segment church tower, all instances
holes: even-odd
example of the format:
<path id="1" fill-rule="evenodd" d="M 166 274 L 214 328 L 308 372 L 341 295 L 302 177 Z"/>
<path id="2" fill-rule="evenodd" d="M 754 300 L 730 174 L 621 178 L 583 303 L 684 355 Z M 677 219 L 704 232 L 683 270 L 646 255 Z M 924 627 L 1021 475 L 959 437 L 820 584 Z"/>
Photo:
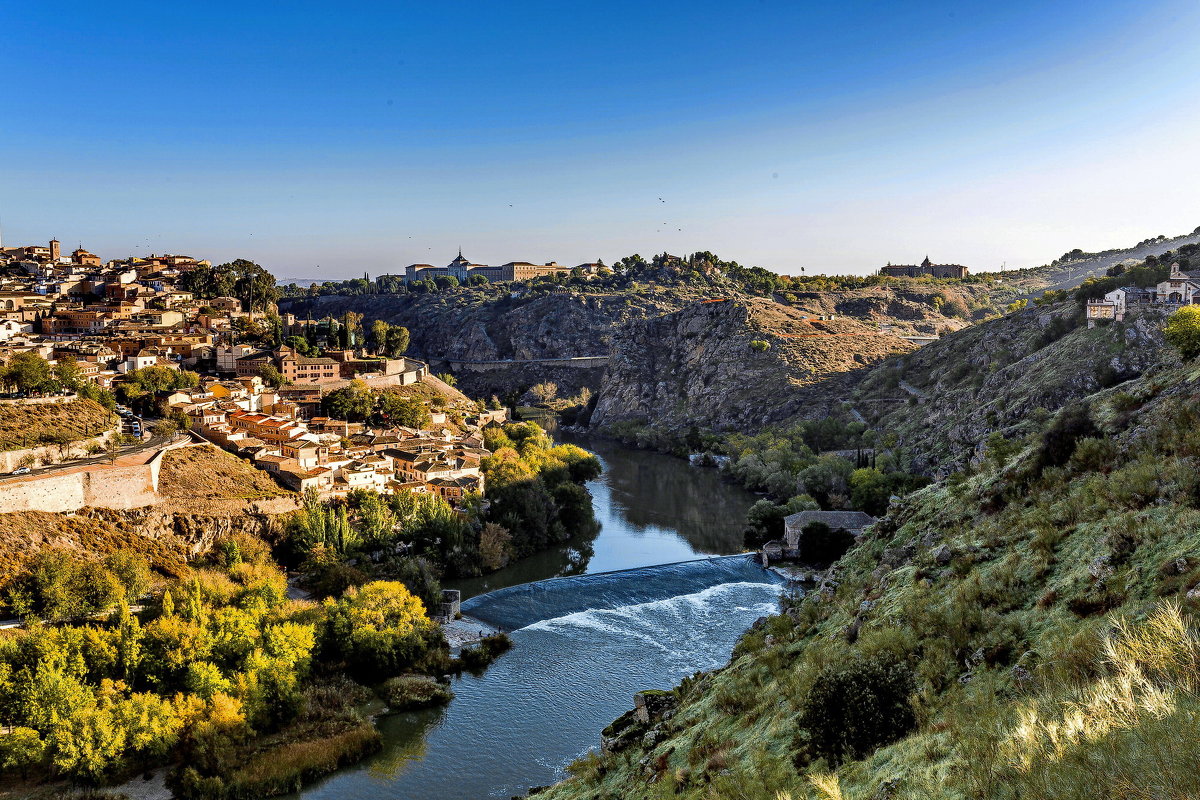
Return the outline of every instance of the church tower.
<path id="1" fill-rule="evenodd" d="M 61 255 L 60 249 L 61 243 L 56 238 L 49 241 L 50 256 L 51 260 L 57 262 Z"/>

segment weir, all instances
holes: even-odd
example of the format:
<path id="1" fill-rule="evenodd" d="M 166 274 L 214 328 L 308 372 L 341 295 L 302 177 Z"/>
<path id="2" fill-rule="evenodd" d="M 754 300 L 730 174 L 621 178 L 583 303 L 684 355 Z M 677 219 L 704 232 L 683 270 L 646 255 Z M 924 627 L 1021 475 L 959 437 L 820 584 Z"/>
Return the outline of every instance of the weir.
<path id="1" fill-rule="evenodd" d="M 781 584 L 783 580 L 772 572 L 762 569 L 749 554 L 743 554 L 576 576 L 554 578 L 508 587 L 474 597 L 462 603 L 462 612 L 466 615 L 506 630 L 517 630 L 539 622 L 585 611 L 613 609 L 691 594 L 726 584 Z"/>

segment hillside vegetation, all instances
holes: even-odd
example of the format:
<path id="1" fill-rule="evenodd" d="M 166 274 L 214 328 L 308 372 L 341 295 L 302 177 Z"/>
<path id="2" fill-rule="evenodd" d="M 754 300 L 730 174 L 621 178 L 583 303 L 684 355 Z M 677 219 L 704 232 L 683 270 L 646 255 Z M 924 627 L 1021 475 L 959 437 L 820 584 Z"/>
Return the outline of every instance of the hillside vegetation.
<path id="1" fill-rule="evenodd" d="M 282 488 L 266 473 L 246 462 L 209 444 L 168 450 L 164 455 L 159 477 L 159 493 L 166 498 L 180 500 L 249 500 L 264 499 L 294 494 Z"/>
<path id="2" fill-rule="evenodd" d="M 549 798 L 846 798 L 850 800 L 921 798 L 1186 798 L 1200 794 L 1195 716 L 1200 712 L 1200 638 L 1194 628 L 1200 608 L 1200 413 L 1196 401 L 1200 370 L 1166 357 L 1135 380 L 1088 395 L 1048 417 L 1025 435 L 992 438 L 981 466 L 914 493 L 891 509 L 808 595 L 788 598 L 785 613 L 757 625 L 741 641 L 728 668 L 689 679 L 670 693 L 671 709 L 644 726 L 625 716 L 604 733 L 611 746 L 572 765 L 573 778 L 537 796 Z"/>
<path id="3" fill-rule="evenodd" d="M 34 447 L 44 444 L 64 444 L 99 435 L 115 426 L 116 418 L 112 412 L 92 400 L 80 399 L 61 403 L 19 404 L 15 403 L 0 403 L 0 450 L 13 450 Z"/>
<path id="4" fill-rule="evenodd" d="M 1163 357 L 1161 331 L 1166 312 L 1148 308 L 1129 315 L 1125 321 L 1087 330 L 1079 304 L 1062 302 L 1051 306 L 1034 307 L 955 333 L 910 354 L 883 362 L 862 380 L 849 402 L 873 428 L 893 433 L 915 468 L 920 471 L 944 475 L 978 457 L 987 438 L 997 431 L 1009 438 L 1036 430 L 1052 412 L 1099 389 L 1136 377 Z"/>

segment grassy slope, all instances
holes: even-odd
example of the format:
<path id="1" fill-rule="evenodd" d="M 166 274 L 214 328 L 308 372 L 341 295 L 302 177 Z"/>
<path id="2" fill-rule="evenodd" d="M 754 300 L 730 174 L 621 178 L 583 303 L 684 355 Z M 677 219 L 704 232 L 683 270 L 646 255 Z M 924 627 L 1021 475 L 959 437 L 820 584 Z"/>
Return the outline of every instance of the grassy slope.
<path id="1" fill-rule="evenodd" d="M 1200 645 L 1167 615 L 1153 616 L 1168 600 L 1182 604 L 1185 612 L 1200 610 L 1187 593 L 1200 582 L 1200 483 L 1200 417 L 1194 400 L 1200 370 L 1164 366 L 1143 378 L 1089 398 L 1090 414 L 1104 434 L 1079 446 L 1067 466 L 1035 470 L 1037 441 L 1007 465 L 930 487 L 900 503 L 837 567 L 835 584 L 744 637 L 728 667 L 677 690 L 682 702 L 673 717 L 657 726 L 657 743 L 584 759 L 571 768 L 576 777 L 538 796 L 559 799 L 648 797 L 743 798 L 1058 798 L 1194 797 L 1200 795 L 1196 747 L 1200 715 Z M 872 658 L 900 662 L 911 670 L 916 728 L 910 734 L 836 770 L 822 759 L 792 763 L 808 737 L 822 729 L 838 730 L 848 723 L 839 715 L 802 730 L 799 715 L 824 669 Z M 1117 619 L 1135 620 L 1131 634 L 1110 635 Z"/>
<path id="2" fill-rule="evenodd" d="M 294 494 L 282 488 L 266 473 L 255 468 L 247 462 L 210 445 L 172 449 L 164 455 L 159 480 L 159 492 L 164 498 L 183 500 L 209 499 L 214 500 L 251 500 L 271 498 Z"/>
<path id="3" fill-rule="evenodd" d="M 41 437 L 66 433 L 71 442 L 97 435 L 113 427 L 117 418 L 109 411 L 93 401 L 82 399 L 60 404 L 37 404 L 23 405 L 7 403 L 0 404 L 0 450 L 11 450 L 37 446 Z"/>

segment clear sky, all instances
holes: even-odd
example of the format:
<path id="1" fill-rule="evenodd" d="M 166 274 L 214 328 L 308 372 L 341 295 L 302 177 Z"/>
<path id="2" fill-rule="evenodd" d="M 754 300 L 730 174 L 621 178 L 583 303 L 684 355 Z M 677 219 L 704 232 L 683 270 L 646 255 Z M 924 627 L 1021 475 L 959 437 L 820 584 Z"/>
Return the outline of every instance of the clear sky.
<path id="1" fill-rule="evenodd" d="M 80 242 L 103 257 L 176 251 L 221 261 L 248 256 L 283 277 L 341 277 L 397 271 L 412 262 L 447 263 L 458 250 L 479 263 L 613 260 L 629 253 L 705 251 L 783 272 L 863 272 L 929 257 L 983 269 L 1040 264 L 1074 247 L 1099 250 L 1200 226 L 1194 183 L 1200 172 L 1199 3 L 1171 1 L 945 2 L 420 2 L 0 2 L 5 45 L 0 50 L 0 222 L 7 245 L 61 239 L 70 249 Z"/>

